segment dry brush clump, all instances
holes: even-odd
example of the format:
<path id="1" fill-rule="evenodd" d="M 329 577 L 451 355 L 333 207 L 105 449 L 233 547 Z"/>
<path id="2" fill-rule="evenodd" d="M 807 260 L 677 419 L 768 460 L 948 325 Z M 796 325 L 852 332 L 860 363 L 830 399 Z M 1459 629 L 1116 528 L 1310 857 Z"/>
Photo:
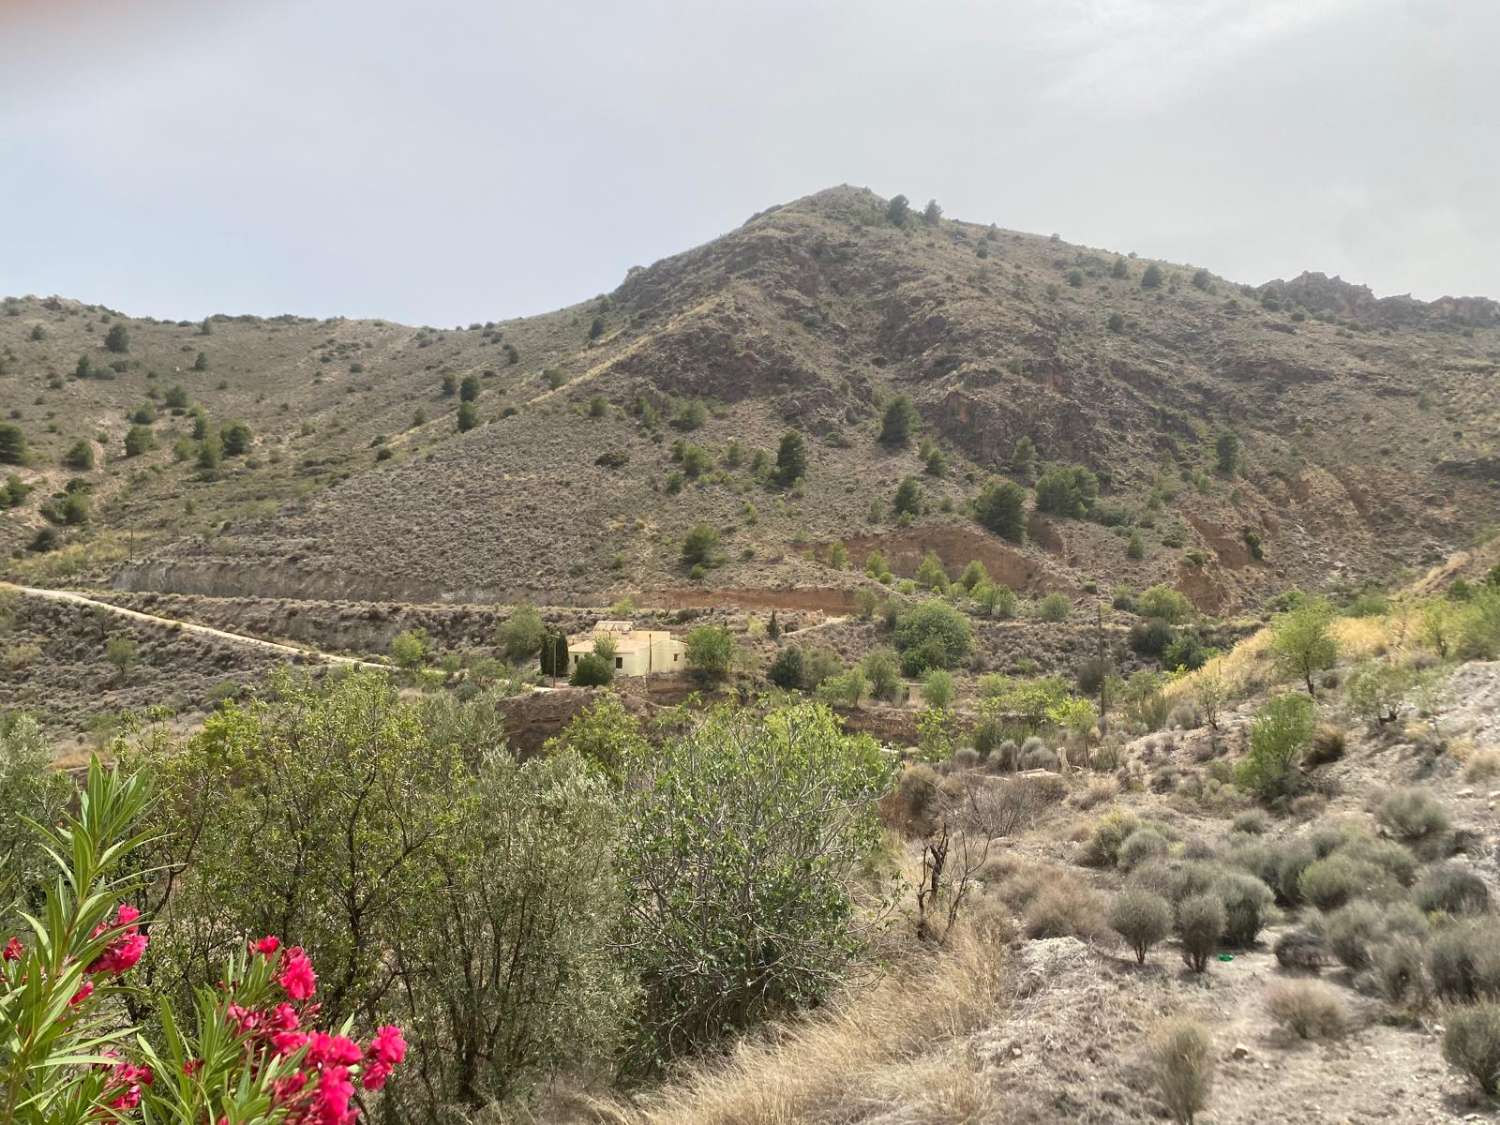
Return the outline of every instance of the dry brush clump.
<path id="1" fill-rule="evenodd" d="M 1007 970 L 998 950 L 1005 936 L 992 919 L 978 915 L 961 923 L 942 952 L 922 957 L 914 968 L 888 976 L 867 987 L 851 987 L 810 1018 L 776 1028 L 775 1034 L 743 1040 L 725 1057 L 691 1064 L 636 1106 L 621 1101 L 597 1102 L 592 1108 L 597 1120 L 611 1125 L 741 1125 L 746 1122 L 779 1123 L 861 1120 L 920 1107 L 984 1105 L 987 1096 L 974 1076 L 950 1059 L 949 1045 L 999 1015 Z M 976 1119 L 960 1115 L 917 1113 L 917 1120 L 956 1121 Z"/>
<path id="2" fill-rule="evenodd" d="M 1214 1067 L 1212 1038 L 1200 1023 L 1186 1018 L 1180 1018 L 1166 1023 L 1153 1035 L 1148 1048 L 1148 1065 L 1157 1093 L 1173 1118 L 1180 1125 L 1193 1125 L 1199 1113 L 1206 1107 L 1212 1087 Z"/>
<path id="3" fill-rule="evenodd" d="M 1484 1094 L 1490 1096 L 1500 1095 L 1500 1004 L 1488 1002 L 1469 1007 L 1454 1009 L 1447 1014 L 1442 1046 L 1444 1058 L 1474 1080 Z"/>
<path id="4" fill-rule="evenodd" d="M 1222 900 L 1209 892 L 1188 897 L 1178 906 L 1177 929 L 1181 944 L 1184 962 L 1196 973 L 1203 973 L 1217 950 L 1226 927 L 1226 913 Z"/>
<path id="5" fill-rule="evenodd" d="M 1301 1039 L 1332 1038 L 1342 1034 L 1347 1024 L 1347 1015 L 1343 1003 L 1331 988 L 1316 981 L 1301 980 L 1275 983 L 1267 992 L 1266 1006 L 1270 1016 Z"/>

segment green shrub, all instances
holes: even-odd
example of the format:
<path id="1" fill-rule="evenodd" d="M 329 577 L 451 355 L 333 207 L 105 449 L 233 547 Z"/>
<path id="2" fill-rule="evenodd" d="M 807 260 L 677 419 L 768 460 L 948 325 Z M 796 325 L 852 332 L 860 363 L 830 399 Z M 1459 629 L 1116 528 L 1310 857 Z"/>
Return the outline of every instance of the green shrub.
<path id="1" fill-rule="evenodd" d="M 1206 1106 L 1212 1086 L 1214 1063 L 1212 1039 L 1204 1027 L 1189 1019 L 1179 1019 L 1166 1024 L 1153 1035 L 1149 1047 L 1149 1068 L 1157 1093 L 1178 1125 L 1193 1125 L 1198 1115 Z"/>
<path id="2" fill-rule="evenodd" d="M 901 671 L 899 658 L 893 650 L 885 647 L 877 647 L 866 654 L 862 664 L 862 669 L 869 686 L 870 694 L 875 698 L 887 701 L 895 701 L 901 689 Z"/>
<path id="3" fill-rule="evenodd" d="M 1084 861 L 1092 866 L 1115 867 L 1119 861 L 1120 850 L 1126 839 L 1141 827 L 1139 817 L 1127 810 L 1116 810 L 1105 814 L 1095 823 L 1090 840 L 1084 855 Z"/>
<path id="4" fill-rule="evenodd" d="M 250 429 L 243 421 L 233 421 L 223 427 L 220 437 L 225 456 L 237 456 L 247 453 L 251 447 L 252 435 Z"/>
<path id="5" fill-rule="evenodd" d="M 1427 966 L 1434 990 L 1440 999 L 1455 1003 L 1471 1003 L 1479 999 L 1500 999 L 1500 928 L 1492 917 L 1462 921 L 1439 930 L 1428 944 Z"/>
<path id="6" fill-rule="evenodd" d="M 1420 787 L 1410 787 L 1391 792 L 1380 804 L 1377 815 L 1380 821 L 1395 838 L 1411 842 L 1419 842 L 1448 831 L 1449 818 L 1442 804 L 1431 791 Z"/>
<path id="7" fill-rule="evenodd" d="M 736 650 L 736 646 L 732 636 L 726 628 L 720 626 L 704 625 L 691 630 L 685 639 L 685 657 L 688 671 L 694 678 L 706 683 L 715 683 L 727 678 L 732 669 Z"/>
<path id="8" fill-rule="evenodd" d="M 1399 888 L 1384 869 L 1373 863 L 1357 859 L 1345 853 L 1337 852 L 1307 866 L 1300 875 L 1298 885 L 1300 897 L 1324 911 L 1332 911 L 1357 898 L 1372 898 L 1382 901 L 1390 901 L 1399 895 Z"/>
<path id="9" fill-rule="evenodd" d="M 796 690 L 802 686 L 804 667 L 802 650 L 796 646 L 789 646 L 778 651 L 767 672 L 767 678 L 772 684 L 787 690 Z"/>
<path id="10" fill-rule="evenodd" d="M 1065 594 L 1054 592 L 1043 597 L 1037 604 L 1037 614 L 1040 620 L 1052 623 L 1057 623 L 1067 620 L 1072 608 L 1072 604 Z"/>
<path id="11" fill-rule="evenodd" d="M 1295 694 L 1283 694 L 1266 703 L 1252 724 L 1249 751 L 1236 768 L 1236 782 L 1267 802 L 1288 795 L 1295 789 L 1298 780 L 1296 764 L 1302 751 L 1311 738 L 1314 728 L 1314 709 L 1310 699 Z"/>
<path id="12" fill-rule="evenodd" d="M 135 457 L 154 449 L 156 445 L 154 434 L 150 427 L 137 424 L 130 427 L 124 438 L 124 452 L 126 457 Z"/>
<path id="13" fill-rule="evenodd" d="M 429 649 L 427 633 L 420 629 L 400 631 L 390 642 L 389 649 L 391 657 L 399 667 L 410 670 L 420 667 L 426 660 Z"/>
<path id="14" fill-rule="evenodd" d="M 931 669 L 924 679 L 921 690 L 923 700 L 929 707 L 945 709 L 952 704 L 955 693 L 953 677 L 950 673 L 942 669 Z"/>
<path id="15" fill-rule="evenodd" d="M 1130 833 L 1120 844 L 1117 857 L 1118 866 L 1127 871 L 1132 870 L 1143 863 L 1164 858 L 1169 850 L 1169 842 L 1161 833 L 1151 827 L 1141 827 Z"/>
<path id="16" fill-rule="evenodd" d="M 1067 466 L 1048 466 L 1036 483 L 1036 503 L 1038 511 L 1065 517 L 1081 519 L 1088 514 L 1098 496 L 1098 479 L 1090 470 L 1081 466 Z"/>
<path id="17" fill-rule="evenodd" d="M 1157 584 L 1147 588 L 1134 598 L 1135 612 L 1146 618 L 1157 618 L 1170 624 L 1175 624 L 1187 620 L 1193 616 L 1193 605 L 1183 594 L 1169 586 Z"/>
<path id="18" fill-rule="evenodd" d="M 1391 1004 L 1408 1004 L 1418 1007 L 1423 1006 L 1429 998 L 1429 990 L 1425 967 L 1425 948 L 1421 941 L 1404 935 L 1387 938 L 1375 951 L 1375 979 L 1382 996 Z"/>
<path id="19" fill-rule="evenodd" d="M 1484 1094 L 1492 1097 L 1500 1094 L 1500 1004 L 1485 1003 L 1451 1011 L 1446 1018 L 1442 1047 L 1444 1059 L 1474 1080 Z"/>
<path id="20" fill-rule="evenodd" d="M 1225 921 L 1222 937 L 1227 945 L 1245 947 L 1253 944 L 1266 921 L 1274 900 L 1274 894 L 1268 886 L 1253 875 L 1237 872 L 1227 872 L 1214 885 L 1212 890 L 1224 905 Z"/>
<path id="21" fill-rule="evenodd" d="M 584 687 L 607 686 L 613 681 L 615 671 L 612 660 L 596 651 L 582 655 L 574 664 L 569 679 L 570 685 Z"/>
<path id="22" fill-rule="evenodd" d="M 1183 959 L 1192 971 L 1200 973 L 1206 970 L 1209 961 L 1217 950 L 1226 925 L 1226 912 L 1222 901 L 1217 895 L 1207 893 L 1189 896 L 1178 905 L 1177 928 L 1181 942 Z"/>
<path id="23" fill-rule="evenodd" d="M 1338 960 L 1348 968 L 1357 971 L 1367 968 L 1372 962 L 1372 953 L 1385 934 L 1385 912 L 1379 905 L 1367 900 L 1357 899 L 1347 902 L 1327 916 L 1324 925 L 1324 933 L 1330 950 Z"/>
<path id="24" fill-rule="evenodd" d="M 822 705 L 808 703 L 764 713 L 749 709 L 717 708 L 685 734 L 642 753 L 629 771 L 635 778 L 618 869 L 634 900 L 651 908 L 627 911 L 619 945 L 643 991 L 635 1014 L 639 1035 L 625 1069 L 650 1072 L 677 1055 L 709 1049 L 761 1020 L 819 1002 L 837 986 L 861 942 L 851 887 L 882 839 L 874 804 L 890 785 L 890 767 L 871 737 L 845 734 L 838 719 Z"/>
<path id="25" fill-rule="evenodd" d="M 68 451 L 62 459 L 62 463 L 65 467 L 78 471 L 89 471 L 95 468 L 95 454 L 92 442 L 85 439 L 79 439 Z"/>
<path id="26" fill-rule="evenodd" d="M 1115 897 L 1110 914 L 1110 925 L 1125 941 L 1135 954 L 1138 964 L 1143 964 L 1151 947 L 1165 938 L 1171 931 L 1173 915 L 1170 903 L 1159 895 L 1137 888 L 1127 888 Z"/>
<path id="27" fill-rule="evenodd" d="M 1274 1020 L 1303 1039 L 1332 1038 L 1342 1034 L 1347 1022 L 1347 1017 L 1343 1004 L 1331 988 L 1319 982 L 1302 980 L 1275 983 L 1267 992 L 1266 1005 L 1268 1012 Z"/>
<path id="28" fill-rule="evenodd" d="M 939 600 L 927 600 L 899 613 L 893 634 L 897 649 L 901 652 L 902 672 L 910 676 L 921 675 L 931 668 L 951 668 L 969 655 L 973 642 L 972 631 L 967 618 L 951 605 Z"/>
<path id="29" fill-rule="evenodd" d="M 882 445 L 892 449 L 905 447 L 908 443 L 911 435 L 920 425 L 920 417 L 910 399 L 905 395 L 898 395 L 887 404 L 883 417 L 879 440 Z"/>
<path id="30" fill-rule="evenodd" d="M 1441 912 L 1454 915 L 1479 914 L 1487 913 L 1489 906 L 1489 895 L 1487 886 L 1481 877 L 1469 868 L 1454 862 L 1448 862 L 1428 868 L 1413 891 L 1413 900 L 1420 909 L 1427 912 Z"/>
<path id="31" fill-rule="evenodd" d="M 717 565 L 720 560 L 718 551 L 720 540 L 718 530 L 706 523 L 699 523 L 690 528 L 683 540 L 680 555 L 683 565 L 689 567 L 700 565 L 708 567 Z"/>

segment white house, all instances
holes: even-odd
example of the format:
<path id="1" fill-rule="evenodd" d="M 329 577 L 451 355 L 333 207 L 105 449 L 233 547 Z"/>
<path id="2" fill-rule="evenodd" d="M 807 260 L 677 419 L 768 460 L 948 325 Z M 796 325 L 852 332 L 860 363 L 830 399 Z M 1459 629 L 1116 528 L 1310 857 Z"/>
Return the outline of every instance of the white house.
<path id="1" fill-rule="evenodd" d="M 637 676 L 685 671 L 685 645 L 666 630 L 636 630 L 632 621 L 604 621 L 597 622 L 591 633 L 577 635 L 569 638 L 569 668 L 576 667 L 582 657 L 593 652 L 598 638 L 603 634 L 612 637 L 615 643 L 614 668 L 617 675 Z"/>

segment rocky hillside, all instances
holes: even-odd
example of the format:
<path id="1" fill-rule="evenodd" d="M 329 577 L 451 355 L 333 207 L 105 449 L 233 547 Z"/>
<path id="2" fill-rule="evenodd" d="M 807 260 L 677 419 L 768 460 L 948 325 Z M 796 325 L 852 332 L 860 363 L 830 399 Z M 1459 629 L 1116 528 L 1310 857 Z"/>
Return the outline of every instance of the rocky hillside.
<path id="1" fill-rule="evenodd" d="M 13 578 L 204 594 L 604 604 L 629 591 L 669 604 L 790 586 L 843 598 L 876 548 L 908 575 L 929 546 L 954 570 L 975 557 L 1017 588 L 1080 593 L 1167 580 L 1208 610 L 1230 610 L 1283 588 L 1384 579 L 1468 545 L 1500 508 L 1500 305 L 1481 299 L 1377 300 L 1366 290 L 1314 274 L 1252 290 L 1188 266 L 1123 257 L 1068 242 L 911 213 L 894 222 L 886 200 L 843 186 L 762 213 L 710 244 L 630 273 L 613 293 L 547 316 L 444 331 L 365 321 L 214 317 L 204 326 L 138 320 L 60 300 L 11 299 L 0 317 L 0 392 L 29 446 L 19 477 L 34 488 L 3 520 Z M 1025 544 L 1007 543 L 976 524 L 966 506 L 994 474 L 1030 485 L 1050 462 L 1088 466 L 1102 486 L 1090 519 L 1032 514 Z M 766 471 L 788 429 L 805 436 L 808 466 L 800 484 L 784 489 Z M 908 395 L 921 421 L 904 448 L 877 441 L 886 404 Z M 706 573 L 691 578 L 681 556 L 686 531 L 705 522 L 720 534 Z M 249 449 L 214 462 L 201 446 L 236 419 L 249 426 Z M 904 477 L 919 480 L 922 513 L 898 521 L 891 502 Z M 73 479 L 89 494 L 88 513 L 70 524 L 63 491 Z M 1215 439 L 1231 430 L 1240 442 L 1234 472 L 1220 471 Z M 155 448 L 125 456 L 131 425 L 149 428 Z M 80 440 L 91 450 L 93 470 L 62 464 Z M 829 566 L 829 547 L 848 543 L 849 567 Z M 109 351 L 107 334 L 123 325 L 128 350 Z M 1036 448 L 1035 468 L 1016 460 L 1023 438 Z"/>

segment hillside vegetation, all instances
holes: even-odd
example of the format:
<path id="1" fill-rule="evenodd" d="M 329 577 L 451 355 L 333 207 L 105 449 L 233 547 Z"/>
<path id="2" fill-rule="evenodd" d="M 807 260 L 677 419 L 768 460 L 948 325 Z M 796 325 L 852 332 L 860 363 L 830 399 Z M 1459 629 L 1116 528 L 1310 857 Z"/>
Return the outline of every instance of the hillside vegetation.
<path id="1" fill-rule="evenodd" d="M 1033 593 L 1167 582 L 1207 611 L 1229 610 L 1291 586 L 1381 578 L 1441 560 L 1493 522 L 1500 471 L 1500 306 L 1484 300 L 1376 301 L 1363 289 L 1313 274 L 1252 289 L 1196 269 L 899 209 L 869 192 L 841 186 L 766 212 L 708 245 L 631 272 L 614 292 L 547 316 L 441 330 L 367 321 L 215 316 L 198 325 L 143 320 L 57 298 L 7 300 L 0 321 L 0 397 L 9 407 L 16 482 L 0 533 L 14 579 L 204 594 L 607 604 L 628 591 L 671 598 L 784 587 L 837 591 L 863 584 L 866 555 L 880 549 L 908 577 L 930 545 L 953 572 L 979 557 L 997 579 Z M 997 479 L 1022 489 L 1019 508 L 994 490 Z M 703 551 L 684 552 L 690 531 L 710 530 Z"/>

